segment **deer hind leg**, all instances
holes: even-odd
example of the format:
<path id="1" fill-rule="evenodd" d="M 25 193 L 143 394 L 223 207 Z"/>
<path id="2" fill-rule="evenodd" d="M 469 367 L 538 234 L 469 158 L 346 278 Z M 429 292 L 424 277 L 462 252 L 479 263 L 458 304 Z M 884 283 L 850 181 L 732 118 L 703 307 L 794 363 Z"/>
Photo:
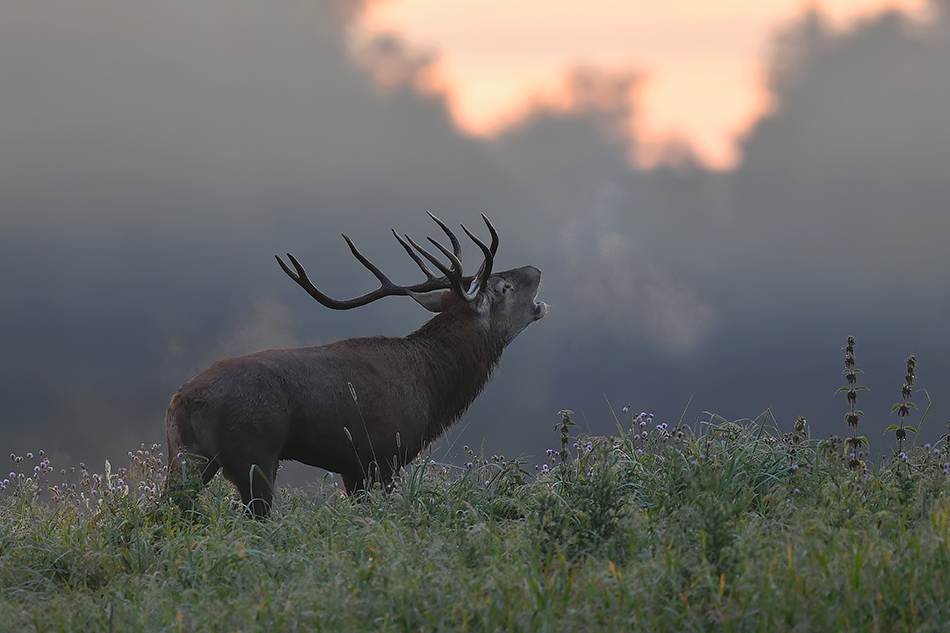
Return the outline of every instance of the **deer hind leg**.
<path id="1" fill-rule="evenodd" d="M 275 457 L 271 459 L 246 459 L 234 460 L 223 465 L 224 474 L 226 478 L 234 484 L 239 491 L 243 505 L 257 518 L 262 519 L 268 516 L 271 508 L 276 475 L 279 460 Z"/>
<path id="2" fill-rule="evenodd" d="M 347 497 L 350 497 L 364 490 L 364 480 L 362 476 L 355 476 L 343 474 L 341 473 L 340 475 L 343 482 Z"/>

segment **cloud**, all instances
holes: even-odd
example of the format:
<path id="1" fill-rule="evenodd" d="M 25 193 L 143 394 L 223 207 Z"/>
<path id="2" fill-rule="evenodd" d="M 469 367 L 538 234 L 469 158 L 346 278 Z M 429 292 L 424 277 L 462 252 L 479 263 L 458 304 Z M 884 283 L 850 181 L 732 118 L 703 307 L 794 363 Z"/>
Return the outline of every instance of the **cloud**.
<path id="1" fill-rule="evenodd" d="M 842 408 L 834 399 L 841 341 L 852 332 L 870 382 L 868 426 L 887 424 L 889 371 L 915 352 L 921 385 L 950 381 L 950 343 L 943 328 L 948 283 L 943 244 L 949 231 L 950 111 L 948 13 L 941 3 L 934 22 L 923 30 L 888 13 L 840 35 L 803 22 L 815 34 L 795 40 L 788 68 L 776 70 L 776 109 L 743 140 L 744 161 L 733 172 L 711 173 L 688 159 L 647 171 L 630 166 L 630 140 L 612 127 L 636 78 L 586 72 L 570 108 L 542 108 L 494 141 L 470 139 L 453 129 L 440 95 L 415 90 L 414 67 L 383 91 L 351 55 L 345 21 L 333 2 L 161 2 L 9 0 L 0 23 L 0 200 L 0 268 L 5 282 L 0 297 L 0 401 L 5 402 L 0 424 L 14 451 L 36 438 L 55 437 L 64 450 L 92 464 L 161 436 L 164 410 L 173 391 L 218 356 L 374 334 L 403 335 L 428 318 L 414 302 L 391 299 L 342 314 L 320 308 L 280 271 L 272 256 L 293 251 L 323 291 L 349 297 L 373 288 L 375 281 L 352 257 L 338 234 L 345 232 L 395 281 L 415 282 L 420 273 L 388 232 L 390 226 L 420 237 L 439 233 L 424 212 L 475 228 L 483 211 L 502 233 L 497 268 L 534 264 L 545 272 L 541 298 L 554 305 L 548 317 L 530 328 L 511 346 L 499 373 L 466 420 L 468 443 L 511 455 L 544 450 L 559 408 L 584 411 L 593 431 L 612 432 L 605 396 L 677 421 L 687 400 L 736 418 L 771 406 L 781 421 L 805 412 L 830 432 Z M 387 64 L 415 59 L 393 42 L 382 48 Z M 935 401 L 932 418 L 950 418 L 948 403 Z"/>

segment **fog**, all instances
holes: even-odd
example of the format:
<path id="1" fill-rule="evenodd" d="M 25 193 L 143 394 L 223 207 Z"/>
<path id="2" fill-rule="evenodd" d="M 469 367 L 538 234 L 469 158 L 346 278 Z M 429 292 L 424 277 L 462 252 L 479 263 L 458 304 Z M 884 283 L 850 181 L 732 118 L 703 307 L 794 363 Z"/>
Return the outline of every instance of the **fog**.
<path id="1" fill-rule="evenodd" d="M 731 420 L 770 411 L 783 431 L 805 414 L 816 436 L 846 435 L 841 348 L 848 333 L 857 336 L 857 365 L 865 371 L 861 428 L 876 454 L 890 454 L 894 439 L 881 436 L 900 393 L 905 356 L 918 356 L 918 384 L 933 400 L 921 441 L 935 441 L 950 416 L 950 335 L 945 327 L 950 285 L 945 244 L 950 226 L 950 2 L 933 2 L 933 20 L 921 25 L 893 12 L 875 16 L 845 32 L 832 31 L 814 10 L 778 32 L 764 68 L 775 106 L 741 140 L 743 160 L 733 172 L 712 172 L 690 158 L 688 148 L 671 147 L 668 166 L 637 170 L 628 159 L 637 140 L 620 133 L 639 74 L 578 70 L 572 77 L 573 109 L 538 110 L 494 140 L 466 137 L 453 128 L 443 96 L 415 89 L 429 62 L 393 38 L 355 52 L 348 35 L 360 6 L 322 0 L 261 3 L 242 0 L 190 2 L 7 0 L 0 10 L 0 418 L 4 452 L 45 449 L 63 465 L 120 457 L 140 444 L 164 441 L 164 409 L 177 387 L 218 358 L 269 348 L 319 344 L 351 336 L 407 334 L 429 318 L 414 302 L 393 297 L 351 312 L 333 312 L 318 305 L 280 271 L 273 255 L 294 252 L 322 290 L 337 297 L 356 296 L 376 283 L 348 252 L 341 232 L 399 283 L 415 283 L 420 272 L 391 237 L 389 226 L 418 238 L 439 233 L 424 212 L 479 230 L 479 213 L 489 215 L 502 237 L 495 269 L 534 264 L 544 271 L 541 296 L 552 308 L 512 344 L 488 389 L 438 451 L 455 455 L 463 443 L 494 453 L 537 455 L 554 444 L 558 409 L 573 409 L 585 430 L 610 434 L 625 404 L 673 424 L 718 414 Z M 463 242 L 464 257 L 475 258 L 478 250 Z"/>

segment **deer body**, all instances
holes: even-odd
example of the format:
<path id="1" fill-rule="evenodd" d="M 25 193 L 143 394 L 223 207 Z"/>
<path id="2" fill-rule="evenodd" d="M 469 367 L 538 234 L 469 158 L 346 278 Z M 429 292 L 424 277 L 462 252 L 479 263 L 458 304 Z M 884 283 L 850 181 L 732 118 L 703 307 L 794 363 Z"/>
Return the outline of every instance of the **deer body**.
<path id="1" fill-rule="evenodd" d="M 535 301 L 541 272 L 530 266 L 491 275 L 491 250 L 476 241 L 486 254 L 486 262 L 470 287 L 477 291 L 466 296 L 459 293 L 461 266 L 456 257 L 450 270 L 412 243 L 447 275 L 437 279 L 414 257 L 430 280 L 414 287 L 391 287 L 386 294 L 409 294 L 438 314 L 416 331 L 403 338 L 377 337 L 349 339 L 318 347 L 265 351 L 219 361 L 184 385 L 172 399 L 166 418 L 171 480 L 181 470 L 182 462 L 192 455 L 206 484 L 220 468 L 240 492 L 243 502 L 257 517 L 268 514 L 279 460 L 290 459 L 341 474 L 348 494 L 359 490 L 375 475 L 388 485 L 395 473 L 461 417 L 488 381 L 506 346 L 528 325 L 546 314 L 546 304 Z M 302 267 L 292 258 L 298 274 L 283 268 L 313 295 Z"/>

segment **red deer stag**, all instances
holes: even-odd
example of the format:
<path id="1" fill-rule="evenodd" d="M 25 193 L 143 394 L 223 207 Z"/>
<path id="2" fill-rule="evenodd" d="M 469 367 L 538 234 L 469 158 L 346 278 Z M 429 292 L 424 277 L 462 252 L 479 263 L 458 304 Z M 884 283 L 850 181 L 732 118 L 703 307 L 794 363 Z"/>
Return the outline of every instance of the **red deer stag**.
<path id="1" fill-rule="evenodd" d="M 195 455 L 204 484 L 219 470 L 236 486 L 246 507 L 257 517 L 268 516 L 272 500 L 272 487 L 280 459 L 295 460 L 340 474 L 348 494 L 361 490 L 374 478 L 388 485 L 396 472 L 461 417 L 486 384 L 507 345 L 531 323 L 546 315 L 547 305 L 536 300 L 542 273 L 532 265 L 493 274 L 491 265 L 498 245 L 498 233 L 483 214 L 492 239 L 489 247 L 463 225 L 462 229 L 482 251 L 484 259 L 475 276 L 463 276 L 459 240 L 441 220 L 429 214 L 450 239 L 453 250 L 427 238 L 451 263 L 447 265 L 408 237 L 392 233 L 426 276 L 426 281 L 408 286 L 395 285 L 343 235 L 355 258 L 380 280 L 378 289 L 348 300 L 334 300 L 316 288 L 295 256 L 288 254 L 294 272 L 277 256 L 282 270 L 323 306 L 340 311 L 358 307 L 390 295 L 409 296 L 437 315 L 404 338 L 376 337 L 349 339 L 318 347 L 266 351 L 220 360 L 180 388 L 171 401 L 165 420 L 169 457 L 169 481 L 182 475 L 183 458 Z M 414 250 L 442 272 L 437 278 Z"/>

